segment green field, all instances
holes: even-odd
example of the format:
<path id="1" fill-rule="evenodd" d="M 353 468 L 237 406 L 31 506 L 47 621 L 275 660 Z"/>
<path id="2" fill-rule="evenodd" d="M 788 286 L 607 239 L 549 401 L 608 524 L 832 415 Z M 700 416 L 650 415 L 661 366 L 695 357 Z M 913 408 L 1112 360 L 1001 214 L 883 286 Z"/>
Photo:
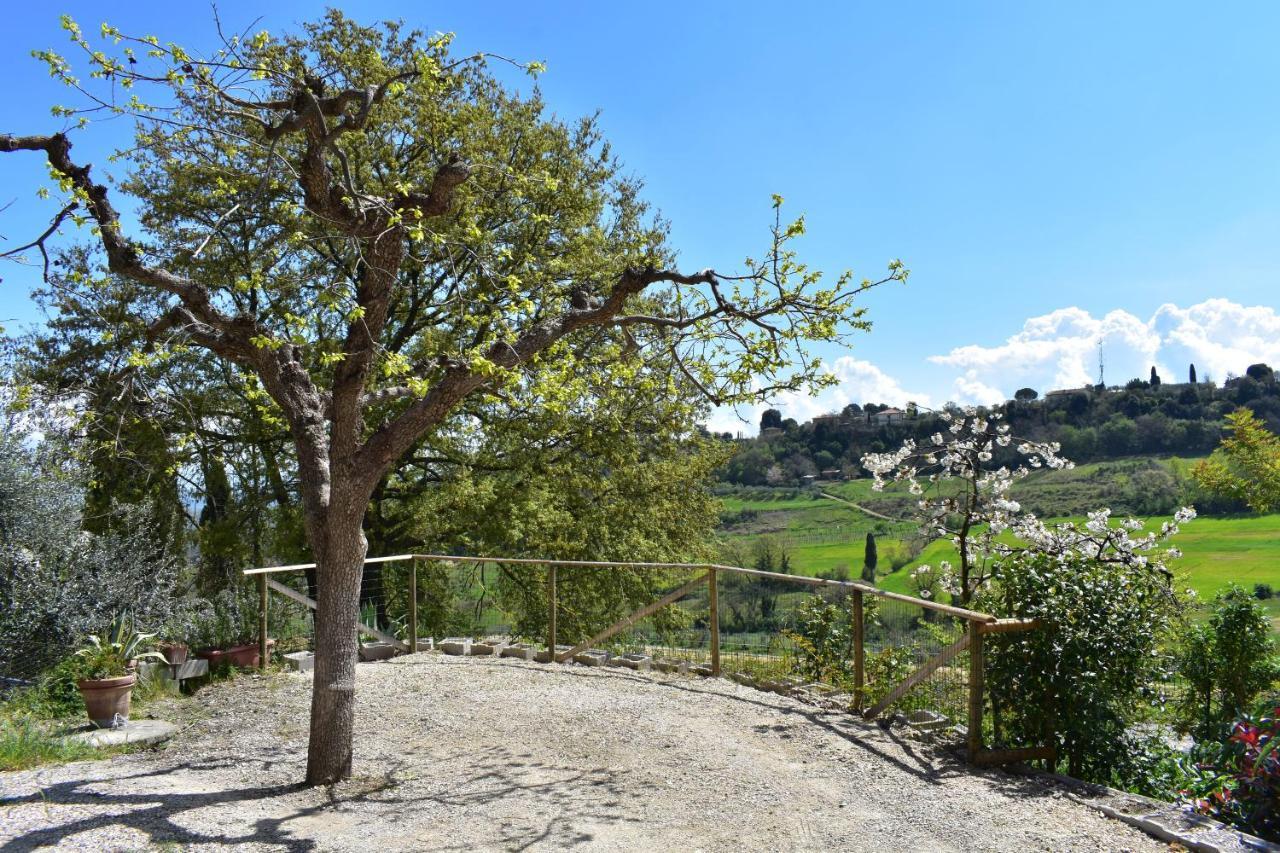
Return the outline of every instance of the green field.
<path id="1" fill-rule="evenodd" d="M 1233 582 L 1250 589 L 1256 583 L 1266 583 L 1280 591 L 1280 514 L 1256 517 L 1232 518 L 1199 518 L 1181 527 L 1180 533 L 1168 542 L 1183 551 L 1183 556 L 1171 564 L 1179 584 L 1194 590 L 1202 600 L 1208 600 L 1217 592 Z M 879 581 L 881 586 L 897 591 L 908 591 L 907 575 L 914 566 L 927 563 L 935 565 L 942 560 L 957 563 L 957 552 L 949 541 L 933 541 L 911 563 Z M 1164 519 L 1153 519 L 1157 524 Z"/>
<path id="2" fill-rule="evenodd" d="M 891 487 L 882 492 L 873 492 L 869 479 L 820 484 L 816 490 L 751 488 L 723 495 L 725 525 L 722 532 L 727 539 L 742 544 L 767 534 L 785 544 L 795 572 L 811 575 L 845 566 L 856 579 L 863 564 L 863 542 L 867 532 L 876 533 L 879 555 L 879 585 L 894 592 L 911 592 L 907 577 L 911 568 L 922 563 L 957 562 L 954 549 L 948 541 L 920 542 L 912 523 L 883 521 L 817 495 L 817 490 L 825 491 L 884 515 L 902 519 L 910 514 L 912 500 L 902 487 Z M 1270 584 L 1280 594 L 1280 514 L 1257 517 L 1200 517 L 1185 526 L 1170 542 L 1184 553 L 1173 565 L 1179 582 L 1206 600 L 1233 581 L 1249 589 L 1256 583 Z M 1187 460 L 1168 458 L 1157 460 L 1138 459 L 1082 465 L 1070 471 L 1043 472 L 1017 484 L 1014 497 L 1042 514 L 1078 518 L 1087 507 L 1113 506 L 1117 518 L 1133 512 L 1122 504 L 1139 496 L 1143 473 L 1157 467 L 1170 472 L 1186 466 Z M 1280 601 L 1273 601 L 1275 610 L 1280 617 Z M 1165 519 L 1151 516 L 1154 525 Z"/>

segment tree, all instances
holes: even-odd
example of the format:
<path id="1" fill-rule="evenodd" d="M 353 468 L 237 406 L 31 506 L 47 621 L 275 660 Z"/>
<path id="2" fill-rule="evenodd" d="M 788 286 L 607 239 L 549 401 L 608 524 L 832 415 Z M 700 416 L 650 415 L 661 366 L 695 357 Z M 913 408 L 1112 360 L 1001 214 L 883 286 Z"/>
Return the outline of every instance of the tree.
<path id="1" fill-rule="evenodd" d="M 1274 380 L 1274 372 L 1266 363 L 1257 363 L 1247 367 L 1245 376 L 1257 382 L 1264 383 Z"/>
<path id="2" fill-rule="evenodd" d="M 1197 381 L 1196 370 L 1194 363 L 1191 363 L 1189 367 L 1189 383 L 1194 385 Z"/>
<path id="3" fill-rule="evenodd" d="M 1150 370 L 1150 378 L 1149 383 L 1152 388 L 1158 388 L 1161 383 L 1161 379 L 1157 372 L 1156 367 L 1153 365 Z"/>
<path id="4" fill-rule="evenodd" d="M 864 564 L 862 574 L 862 580 L 869 582 L 874 583 L 876 575 L 875 575 L 878 559 L 877 545 L 873 532 L 867 532 L 864 550 Z"/>
<path id="5" fill-rule="evenodd" d="M 762 431 L 766 429 L 775 428 L 781 429 L 782 425 L 782 416 L 780 411 L 776 409 L 771 408 L 766 410 L 761 414 L 760 427 Z"/>
<path id="6" fill-rule="evenodd" d="M 1015 391 L 1014 399 L 1019 402 L 1030 402 L 1036 400 L 1039 396 L 1037 391 L 1029 387 L 1025 387 Z"/>
<path id="7" fill-rule="evenodd" d="M 546 116 L 540 95 L 512 92 L 487 70 L 487 55 L 452 58 L 449 36 L 406 32 L 397 23 L 365 28 L 332 11 L 294 34 L 230 39 L 208 56 L 102 26 L 104 49 L 97 49 L 69 17 L 63 23 L 91 70 L 83 76 L 52 50 L 39 52 L 53 75 L 85 97 L 83 109 L 55 107 L 55 114 L 76 120 L 99 114 L 135 118 L 137 139 L 122 156 L 132 172 L 120 188 L 135 199 L 142 235 L 128 235 L 106 184 L 73 157 L 70 132 L 0 136 L 0 151 L 43 154 L 64 201 L 47 229 L 21 250 L 38 252 L 58 285 L 115 307 L 116 335 L 138 342 L 128 367 L 153 363 L 195 347 L 206 349 L 241 373 L 266 415 L 286 426 L 295 455 L 303 525 L 317 567 L 316 661 L 306 779 L 325 784 L 350 776 L 355 695 L 356 611 L 367 544 L 362 525 L 374 490 L 407 453 L 461 430 L 469 408 L 500 418 L 512 399 L 563 412 L 581 395 L 587 374 L 604 374 L 615 388 L 649 382 L 725 405 L 825 383 L 807 342 L 837 341 L 867 326 L 854 295 L 907 274 L 898 261 L 881 280 L 855 282 L 847 272 L 825 288 L 790 247 L 805 225 L 782 222 L 778 195 L 769 246 L 737 276 L 674 269 L 662 222 L 654 219 L 604 142 L 594 118 L 568 125 Z M 62 267 L 50 265 L 47 242 L 66 223 L 88 226 L 96 253 Z"/>
<path id="8" fill-rule="evenodd" d="M 1280 438 L 1273 433 L 1248 408 L 1240 408 L 1226 416 L 1226 422 L 1231 435 L 1222 440 L 1220 448 L 1208 459 L 1200 461 L 1193 470 L 1193 475 L 1199 486 L 1216 495 L 1242 501 L 1258 514 L 1280 510 Z"/>

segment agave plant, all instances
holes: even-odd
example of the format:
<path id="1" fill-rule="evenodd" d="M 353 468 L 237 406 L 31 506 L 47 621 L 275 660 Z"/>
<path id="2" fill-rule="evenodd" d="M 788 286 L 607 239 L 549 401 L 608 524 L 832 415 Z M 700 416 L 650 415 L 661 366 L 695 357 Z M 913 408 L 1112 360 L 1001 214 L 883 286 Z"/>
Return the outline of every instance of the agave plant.
<path id="1" fill-rule="evenodd" d="M 132 660 L 152 659 L 165 663 L 165 658 L 157 651 L 143 651 L 143 646 L 155 637 L 155 633 L 143 633 L 135 631 L 132 617 L 126 612 L 117 615 L 107 630 L 99 635 L 88 635 L 85 646 L 76 653 L 85 660 L 84 665 L 90 678 L 102 678 L 123 675 Z"/>

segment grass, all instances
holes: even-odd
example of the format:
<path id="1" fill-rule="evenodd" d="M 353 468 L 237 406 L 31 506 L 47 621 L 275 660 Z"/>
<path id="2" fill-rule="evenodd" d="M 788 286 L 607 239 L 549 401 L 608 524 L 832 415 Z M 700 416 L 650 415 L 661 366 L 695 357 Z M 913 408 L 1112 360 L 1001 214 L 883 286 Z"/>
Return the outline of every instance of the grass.
<path id="1" fill-rule="evenodd" d="M 1266 583 L 1280 590 L 1280 515 L 1233 518 L 1199 518 L 1183 526 L 1180 533 L 1168 542 L 1183 551 L 1183 557 L 1171 564 L 1178 582 L 1195 591 L 1201 600 L 1208 600 L 1233 582 L 1251 590 L 1255 583 Z M 910 591 L 907 577 L 911 569 L 922 564 L 936 565 L 943 559 L 958 564 L 958 556 L 953 545 L 947 540 L 936 540 L 928 545 L 914 560 L 897 571 L 880 579 L 878 584 L 886 589 L 902 592 Z M 1152 523 L 1157 524 L 1164 519 L 1153 519 Z M 1280 604 L 1275 611 L 1280 617 Z"/>
<path id="2" fill-rule="evenodd" d="M 0 771 L 22 770 L 48 764 L 90 759 L 101 757 L 105 751 L 83 743 L 65 738 L 61 727 L 51 723 L 34 720 L 24 715 L 0 719 Z"/>

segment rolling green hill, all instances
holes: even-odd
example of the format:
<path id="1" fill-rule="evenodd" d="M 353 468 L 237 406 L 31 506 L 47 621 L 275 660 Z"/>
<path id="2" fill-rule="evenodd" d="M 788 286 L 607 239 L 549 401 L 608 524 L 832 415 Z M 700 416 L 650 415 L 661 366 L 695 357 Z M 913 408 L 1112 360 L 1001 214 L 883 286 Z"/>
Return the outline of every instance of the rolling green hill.
<path id="1" fill-rule="evenodd" d="M 740 488 L 722 495 L 724 506 L 722 532 L 727 540 L 745 547 L 761 536 L 772 536 L 786 548 L 795 572 L 814 575 L 843 567 L 856 579 L 862 568 L 865 533 L 875 532 L 880 556 L 877 583 L 888 590 L 909 593 L 908 572 L 916 565 L 956 559 L 954 547 L 947 541 L 923 542 L 911 522 L 883 520 L 818 495 L 819 489 L 890 518 L 908 518 L 914 501 L 904 488 L 892 486 L 877 494 L 868 480 L 821 484 L 815 489 Z M 1117 516 L 1134 515 L 1160 523 L 1187 494 L 1178 494 L 1189 460 L 1171 457 L 1162 459 L 1132 459 L 1082 465 L 1073 470 L 1038 473 L 1015 485 L 1014 497 L 1043 518 L 1079 518 L 1089 509 L 1110 505 Z M 1259 583 L 1269 584 L 1280 593 L 1280 514 L 1257 517 L 1201 517 L 1184 526 L 1172 543 L 1184 553 L 1174 566 L 1180 582 L 1206 600 L 1233 581 L 1247 588 Z M 1164 512 L 1142 512 L 1143 504 L 1158 503 Z M 1280 599 L 1272 607 L 1280 617 Z"/>

